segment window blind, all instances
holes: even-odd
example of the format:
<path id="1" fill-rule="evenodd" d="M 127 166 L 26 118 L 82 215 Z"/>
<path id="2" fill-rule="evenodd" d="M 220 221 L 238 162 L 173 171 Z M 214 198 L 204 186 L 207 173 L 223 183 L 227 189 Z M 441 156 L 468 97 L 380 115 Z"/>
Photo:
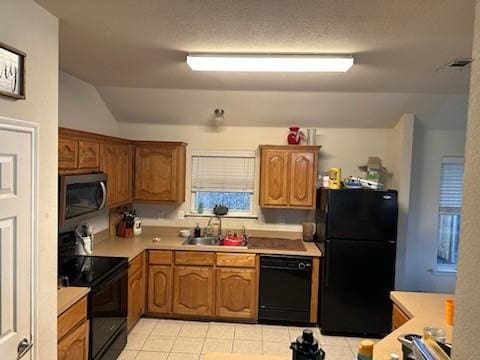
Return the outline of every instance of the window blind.
<path id="1" fill-rule="evenodd" d="M 253 193 L 254 189 L 255 156 L 254 152 L 217 152 L 204 152 L 192 154 L 192 191 L 240 192 L 249 192 Z"/>
<path id="2" fill-rule="evenodd" d="M 440 185 L 440 210 L 447 212 L 458 211 L 462 205 L 463 187 L 464 165 L 464 161 L 463 157 L 443 157 L 442 163 Z"/>

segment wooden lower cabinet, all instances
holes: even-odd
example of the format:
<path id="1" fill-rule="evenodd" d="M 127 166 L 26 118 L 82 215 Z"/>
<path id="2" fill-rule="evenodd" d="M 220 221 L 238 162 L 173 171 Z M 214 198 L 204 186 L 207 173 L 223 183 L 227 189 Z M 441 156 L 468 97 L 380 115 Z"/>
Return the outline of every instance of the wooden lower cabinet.
<path id="1" fill-rule="evenodd" d="M 135 324 L 145 312 L 145 284 L 144 261 L 144 254 L 142 253 L 131 261 L 128 276 L 128 307 L 127 328 L 129 332 Z"/>
<path id="2" fill-rule="evenodd" d="M 58 360 L 88 360 L 89 342 L 89 322 L 87 319 L 87 299 L 85 296 L 61 314 L 57 320 L 57 356 Z"/>
<path id="3" fill-rule="evenodd" d="M 147 313 L 168 314 L 172 312 L 173 282 L 173 266 L 153 265 L 149 265 L 148 270 Z"/>
<path id="4" fill-rule="evenodd" d="M 78 327 L 58 342 L 57 355 L 58 360 L 88 360 L 89 340 L 89 321 L 85 321 Z"/>
<path id="5" fill-rule="evenodd" d="M 395 330 L 400 327 L 404 324 L 410 319 L 397 305 L 393 304 L 392 315 L 392 331 Z"/>
<path id="6" fill-rule="evenodd" d="M 255 269 L 236 269 L 222 268 L 216 270 L 216 311 L 215 315 L 218 317 L 232 318 L 253 319 L 257 318 L 257 273 Z"/>
<path id="7" fill-rule="evenodd" d="M 198 267 L 180 266 L 175 268 L 174 273 L 174 285 L 173 308 L 173 313 L 181 315 L 190 315 L 210 317 L 214 315 L 214 287 L 215 283 L 213 267 Z"/>

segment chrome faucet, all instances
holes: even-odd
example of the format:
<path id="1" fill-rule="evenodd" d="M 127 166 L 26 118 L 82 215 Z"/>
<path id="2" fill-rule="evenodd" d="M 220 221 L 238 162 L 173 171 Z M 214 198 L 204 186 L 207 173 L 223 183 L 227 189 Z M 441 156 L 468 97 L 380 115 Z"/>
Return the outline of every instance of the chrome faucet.
<path id="1" fill-rule="evenodd" d="M 216 234 L 220 237 L 222 234 L 222 221 L 220 216 L 218 215 L 214 215 L 210 217 L 208 222 L 207 227 L 210 227 L 213 219 L 218 219 L 218 234 Z"/>

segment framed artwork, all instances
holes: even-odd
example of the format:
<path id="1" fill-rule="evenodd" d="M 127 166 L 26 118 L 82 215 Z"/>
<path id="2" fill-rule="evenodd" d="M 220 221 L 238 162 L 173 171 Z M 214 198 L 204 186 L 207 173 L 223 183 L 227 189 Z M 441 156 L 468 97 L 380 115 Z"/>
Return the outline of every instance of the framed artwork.
<path id="1" fill-rule="evenodd" d="M 16 99 L 25 99 L 25 60 L 26 54 L 16 49 L 2 43 L 0 43 L 0 95 L 10 97 Z"/>

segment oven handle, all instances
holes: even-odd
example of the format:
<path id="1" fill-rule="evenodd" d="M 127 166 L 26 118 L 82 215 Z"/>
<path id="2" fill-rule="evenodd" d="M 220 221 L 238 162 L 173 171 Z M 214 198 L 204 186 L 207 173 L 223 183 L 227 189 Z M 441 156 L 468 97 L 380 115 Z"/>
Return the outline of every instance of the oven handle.
<path id="1" fill-rule="evenodd" d="M 287 270 L 303 272 L 311 272 L 311 267 L 310 265 L 306 265 L 305 268 L 300 269 L 300 268 L 283 267 L 279 266 L 269 266 L 261 265 L 261 271 L 262 269 L 281 270 Z"/>
<path id="2" fill-rule="evenodd" d="M 98 293 L 102 291 L 106 288 L 113 282 L 119 280 L 119 279 L 127 274 L 128 268 L 126 267 L 121 269 L 120 273 L 117 274 L 112 277 L 110 277 L 101 282 L 101 284 L 92 289 L 92 293 Z"/>
<path id="3" fill-rule="evenodd" d="M 102 191 L 102 200 L 99 206 L 99 210 L 100 210 L 104 209 L 107 198 L 107 194 L 105 182 L 104 181 L 100 181 L 99 183 Z"/>

